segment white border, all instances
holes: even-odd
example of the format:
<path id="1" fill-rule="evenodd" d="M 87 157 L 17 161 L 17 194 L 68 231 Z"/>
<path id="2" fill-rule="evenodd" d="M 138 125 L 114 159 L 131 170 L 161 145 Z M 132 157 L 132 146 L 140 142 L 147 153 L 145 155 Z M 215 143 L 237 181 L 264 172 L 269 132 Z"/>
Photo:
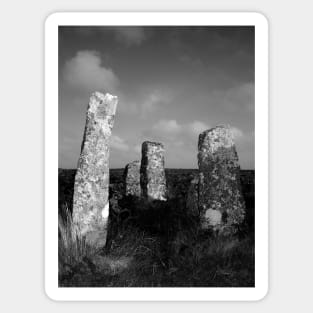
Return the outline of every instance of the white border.
<path id="1" fill-rule="evenodd" d="M 142 12 L 138 13 L 98 13 L 54 13 L 47 18 L 45 24 L 45 289 L 47 296 L 54 300 L 99 300 L 122 301 L 150 301 L 161 300 L 166 301 L 253 300 L 260 300 L 267 294 L 268 288 L 268 24 L 266 18 L 260 13 L 209 13 L 205 12 L 181 13 Z M 256 248 L 255 279 L 255 288 L 134 288 L 58 288 L 58 218 L 57 214 L 58 200 L 58 62 L 58 29 L 59 25 L 154 25 L 255 25 L 255 128 L 256 210 L 255 215 L 256 223 L 255 244 Z"/>

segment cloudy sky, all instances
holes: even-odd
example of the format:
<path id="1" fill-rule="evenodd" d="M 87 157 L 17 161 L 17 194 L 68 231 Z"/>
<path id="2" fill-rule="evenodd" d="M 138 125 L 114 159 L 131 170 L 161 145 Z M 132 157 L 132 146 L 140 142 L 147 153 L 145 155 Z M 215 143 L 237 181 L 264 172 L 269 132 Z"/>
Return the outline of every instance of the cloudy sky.
<path id="1" fill-rule="evenodd" d="M 87 104 L 91 93 L 95 91 L 106 92 L 117 95 L 119 100 L 111 141 L 110 168 L 122 168 L 129 162 L 140 158 L 141 143 L 146 140 L 162 142 L 166 147 L 165 162 L 167 168 L 197 168 L 197 147 L 198 135 L 202 131 L 220 124 L 227 124 L 232 127 L 242 169 L 254 169 L 254 27 L 76 27 L 59 27 L 59 168 L 76 168 L 84 129 Z"/>

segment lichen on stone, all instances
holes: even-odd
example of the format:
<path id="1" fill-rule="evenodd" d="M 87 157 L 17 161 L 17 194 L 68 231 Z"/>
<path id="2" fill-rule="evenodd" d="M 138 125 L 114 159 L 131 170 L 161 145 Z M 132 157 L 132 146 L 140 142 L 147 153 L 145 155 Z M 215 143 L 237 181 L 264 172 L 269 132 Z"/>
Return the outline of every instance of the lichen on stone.
<path id="1" fill-rule="evenodd" d="M 125 194 L 126 196 L 130 195 L 135 197 L 139 197 L 141 196 L 140 177 L 140 161 L 136 160 L 126 165 L 126 166 L 124 170 L 124 188 Z"/>
<path id="2" fill-rule="evenodd" d="M 191 181 L 188 190 L 187 195 L 186 206 L 187 210 L 187 214 L 193 216 L 198 217 L 199 215 L 199 175 L 196 175 Z"/>
<path id="3" fill-rule="evenodd" d="M 164 147 L 161 143 L 146 141 L 142 145 L 142 155 L 140 173 L 140 182 L 142 194 L 143 197 L 149 200 L 166 200 L 166 181 L 164 163 Z"/>
<path id="4" fill-rule="evenodd" d="M 240 169 L 238 157 L 230 127 L 222 126 L 217 127 L 204 131 L 199 135 L 198 150 L 199 180 L 199 207 L 201 223 L 206 228 L 220 226 L 221 229 L 227 226 L 232 227 L 243 222 L 245 211 L 245 206 L 241 190 L 240 175 Z"/>
<path id="5" fill-rule="evenodd" d="M 109 94 L 104 95 L 98 92 L 91 94 L 87 111 L 85 129 L 75 178 L 73 202 L 73 220 L 75 228 L 79 230 L 80 234 L 88 239 L 96 237 L 91 233 L 101 234 L 101 239 L 98 243 L 102 240 L 102 244 L 105 245 L 105 236 L 102 234 L 106 232 L 107 222 L 108 197 L 109 177 L 109 141 L 114 122 L 114 117 L 118 100 L 117 97 Z"/>

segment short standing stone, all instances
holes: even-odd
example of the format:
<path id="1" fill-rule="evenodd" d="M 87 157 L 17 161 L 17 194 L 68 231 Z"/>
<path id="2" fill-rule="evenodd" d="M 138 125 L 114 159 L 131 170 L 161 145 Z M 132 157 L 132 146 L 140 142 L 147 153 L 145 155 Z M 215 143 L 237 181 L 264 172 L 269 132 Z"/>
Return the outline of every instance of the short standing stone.
<path id="1" fill-rule="evenodd" d="M 188 189 L 186 205 L 188 214 L 194 216 L 199 216 L 199 206 L 198 208 L 199 202 L 199 178 L 198 173 L 191 181 Z"/>
<path id="2" fill-rule="evenodd" d="M 240 167 L 231 129 L 224 126 L 219 126 L 205 131 L 199 135 L 198 150 L 199 180 L 199 204 L 200 218 L 203 228 L 216 228 L 224 229 L 228 226 L 232 227 L 239 224 L 243 221 L 245 213 L 245 207 L 244 200 L 242 195 L 240 179 Z"/>
<path id="3" fill-rule="evenodd" d="M 118 100 L 117 97 L 109 94 L 104 95 L 98 92 L 94 92 L 90 98 L 88 109 L 84 134 L 78 166 L 75 178 L 73 202 L 73 222 L 75 227 L 75 231 L 86 238 L 87 243 L 98 246 L 104 246 L 106 241 L 107 225 L 109 210 L 108 194 L 109 192 L 109 141 L 114 121 L 114 117 Z"/>
<path id="4" fill-rule="evenodd" d="M 143 197 L 149 200 L 166 200 L 166 180 L 164 164 L 164 146 L 160 143 L 145 141 L 142 145 L 142 154 L 140 174 L 140 182 L 142 194 Z"/>
<path id="5" fill-rule="evenodd" d="M 137 197 L 141 197 L 140 177 L 140 161 L 134 161 L 126 165 L 124 172 L 124 180 L 125 196 L 129 195 Z"/>

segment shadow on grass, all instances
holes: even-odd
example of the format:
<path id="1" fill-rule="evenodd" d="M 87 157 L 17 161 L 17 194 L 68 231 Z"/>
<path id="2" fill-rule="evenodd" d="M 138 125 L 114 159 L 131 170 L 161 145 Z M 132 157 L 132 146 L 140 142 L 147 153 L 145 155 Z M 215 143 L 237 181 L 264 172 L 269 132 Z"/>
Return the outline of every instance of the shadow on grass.
<path id="1" fill-rule="evenodd" d="M 237 235 L 225 237 L 208 232 L 203 231 L 198 228 L 199 222 L 196 217 L 188 215 L 183 200 L 173 199 L 165 202 L 161 201 L 148 202 L 130 197 L 125 198 L 112 196 L 111 198 L 109 230 L 106 249 L 99 251 L 94 250 L 86 245 L 83 240 L 67 236 L 72 222 L 63 223 L 61 218 L 59 225 L 59 286 L 68 287 L 183 287 L 254 287 L 254 232 L 247 227 L 243 227 Z"/>

